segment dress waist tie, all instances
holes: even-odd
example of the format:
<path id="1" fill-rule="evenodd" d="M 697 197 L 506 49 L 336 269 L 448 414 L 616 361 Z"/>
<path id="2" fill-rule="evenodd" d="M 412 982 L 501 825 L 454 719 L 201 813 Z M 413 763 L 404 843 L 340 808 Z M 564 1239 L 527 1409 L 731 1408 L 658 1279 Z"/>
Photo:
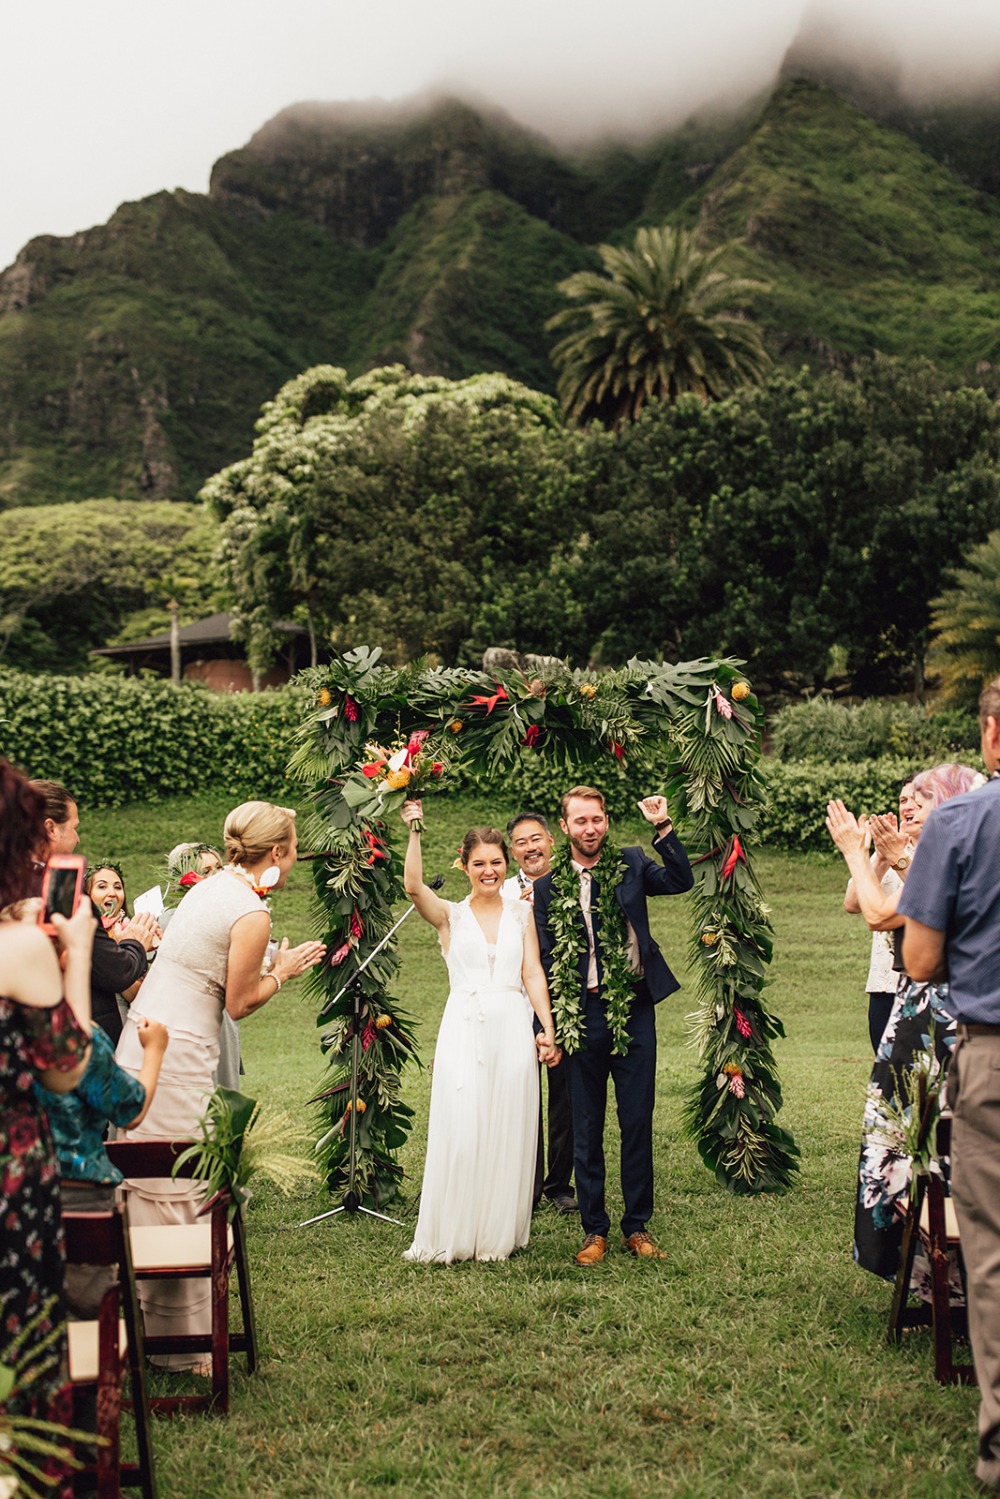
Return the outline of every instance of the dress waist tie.
<path id="1" fill-rule="evenodd" d="M 463 1020 L 469 1024 L 475 1020 L 477 1024 L 474 1034 L 475 1055 L 477 1064 L 481 1066 L 485 1065 L 485 1054 L 482 1028 L 485 1023 L 486 1018 L 482 1002 L 483 995 L 489 993 L 508 993 L 521 997 L 523 991 L 517 986 L 484 985 L 479 987 L 464 989 L 462 993 L 464 1002 L 463 1011 Z M 456 1091 L 460 1091 L 462 1085 L 460 1081 Z"/>

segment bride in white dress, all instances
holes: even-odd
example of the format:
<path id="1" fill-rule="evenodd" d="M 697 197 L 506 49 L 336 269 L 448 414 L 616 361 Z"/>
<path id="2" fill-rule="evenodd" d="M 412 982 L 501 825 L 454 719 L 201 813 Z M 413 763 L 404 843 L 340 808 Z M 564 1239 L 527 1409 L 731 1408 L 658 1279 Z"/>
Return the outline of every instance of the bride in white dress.
<path id="1" fill-rule="evenodd" d="M 462 844 L 461 859 L 472 890 L 461 904 L 442 900 L 423 882 L 420 836 L 413 823 L 422 816 L 420 802 L 406 802 L 401 813 L 410 828 L 404 873 L 405 891 L 421 916 L 437 929 L 450 978 L 450 991 L 440 1026 L 434 1058 L 426 1159 L 416 1233 L 405 1258 L 425 1262 L 504 1259 L 529 1241 L 537 1142 L 539 1097 L 537 1061 L 554 1066 L 560 1058 L 530 903 L 501 896 L 507 869 L 507 850 L 501 832 L 488 828 L 471 829 Z M 543 1028 L 533 1037 L 532 1010 Z"/>

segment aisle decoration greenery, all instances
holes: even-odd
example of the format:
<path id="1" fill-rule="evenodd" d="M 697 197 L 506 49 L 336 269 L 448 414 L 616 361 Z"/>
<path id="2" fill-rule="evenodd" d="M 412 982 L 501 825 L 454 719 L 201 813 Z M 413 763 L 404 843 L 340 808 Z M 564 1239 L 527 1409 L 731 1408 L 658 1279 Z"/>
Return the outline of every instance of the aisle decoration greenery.
<path id="1" fill-rule="evenodd" d="M 267 1178 L 287 1197 L 303 1184 L 317 1180 L 317 1172 L 296 1148 L 308 1145 L 307 1132 L 283 1110 L 270 1108 L 265 1113 L 254 1099 L 220 1085 L 213 1091 L 198 1126 L 197 1139 L 176 1159 L 174 1176 L 183 1164 L 194 1162 L 194 1178 L 205 1183 L 207 1200 L 226 1189 L 231 1197 L 227 1211 L 231 1221 L 250 1199 L 254 1177 Z"/>
<path id="2" fill-rule="evenodd" d="M 692 945 L 698 974 L 693 1036 L 703 1073 L 687 1104 L 686 1122 L 704 1160 L 722 1184 L 742 1194 L 786 1190 L 797 1168 L 797 1146 L 774 1119 L 783 1101 L 770 1043 L 784 1031 L 764 1002 L 765 974 L 772 950 L 770 919 L 750 863 L 765 793 L 758 769 L 764 715 L 736 660 L 700 660 L 673 665 L 635 659 L 619 670 L 590 675 L 555 663 L 529 678 L 521 673 L 383 665 L 380 650 L 360 647 L 300 678 L 312 693 L 312 708 L 301 725 L 288 773 L 309 789 L 312 805 L 301 830 L 302 846 L 322 852 L 313 862 L 318 905 L 331 957 L 311 978 L 321 997 L 317 1021 L 330 1071 L 316 1098 L 324 1116 L 317 1149 L 331 1192 L 347 1186 L 350 1065 L 354 1005 L 344 987 L 394 925 L 393 904 L 403 898 L 401 855 L 393 847 L 387 815 L 391 797 L 401 801 L 411 783 L 404 755 L 387 786 L 371 789 L 401 748 L 414 745 L 424 766 L 447 788 L 448 769 L 460 763 L 499 780 L 523 755 L 542 756 L 550 768 L 553 786 L 587 778 L 600 784 L 602 765 L 629 764 L 643 774 L 643 790 L 663 789 L 695 868 Z M 401 1095 L 401 1069 L 417 1056 L 411 1023 L 392 995 L 400 963 L 388 945 L 361 975 L 361 1067 L 358 1108 L 356 1188 L 367 1201 L 383 1205 L 398 1190 L 401 1174 L 397 1158 L 413 1118 Z M 363 768 L 383 761 L 374 775 Z"/>

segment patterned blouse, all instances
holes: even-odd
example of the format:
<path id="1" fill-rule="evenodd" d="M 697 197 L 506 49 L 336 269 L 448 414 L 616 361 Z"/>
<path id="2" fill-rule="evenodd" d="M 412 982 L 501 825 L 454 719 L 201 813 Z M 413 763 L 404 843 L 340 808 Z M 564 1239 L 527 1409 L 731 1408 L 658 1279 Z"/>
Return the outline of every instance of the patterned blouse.
<path id="1" fill-rule="evenodd" d="M 116 1063 L 113 1043 L 100 1026 L 95 1025 L 92 1034 L 92 1049 L 85 1072 L 74 1090 L 58 1095 L 36 1084 L 40 1102 L 47 1112 L 58 1156 L 61 1176 L 67 1179 L 118 1185 L 123 1175 L 111 1162 L 104 1148 L 104 1136 L 108 1123 L 121 1127 L 136 1117 L 145 1103 L 146 1088 Z"/>

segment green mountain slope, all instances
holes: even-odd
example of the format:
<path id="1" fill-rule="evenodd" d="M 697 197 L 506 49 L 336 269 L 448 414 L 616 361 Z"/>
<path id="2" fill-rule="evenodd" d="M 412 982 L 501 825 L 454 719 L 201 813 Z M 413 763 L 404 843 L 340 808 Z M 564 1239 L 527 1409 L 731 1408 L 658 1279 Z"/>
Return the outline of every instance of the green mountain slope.
<path id="1" fill-rule="evenodd" d="M 315 363 L 343 364 L 352 375 L 390 360 L 455 378 L 492 368 L 543 389 L 554 388 L 544 321 L 559 304 L 556 282 L 593 259 L 598 241 L 628 239 L 639 222 L 698 222 L 707 240 L 742 237 L 751 268 L 772 286 L 756 308 L 778 359 L 832 362 L 872 349 L 925 354 L 960 376 L 1000 360 L 1000 200 L 967 186 L 909 136 L 879 124 L 829 88 L 792 79 L 767 100 L 727 119 L 703 120 L 637 148 L 612 144 L 572 157 L 496 113 L 445 100 L 378 113 L 363 106 L 298 106 L 275 117 L 243 148 L 216 163 L 209 196 L 168 192 L 122 207 L 106 225 L 69 238 L 33 240 L 0 278 L 0 506 L 45 503 L 113 492 L 124 497 L 190 498 L 208 475 L 247 451 L 259 406 L 290 376 Z"/>
<path id="2" fill-rule="evenodd" d="M 784 85 L 769 104 L 753 134 L 715 174 L 699 199 L 699 223 L 709 239 L 745 238 L 749 266 L 772 285 L 755 309 L 779 352 L 789 358 L 821 351 L 922 354 L 956 373 L 972 375 L 978 366 L 1000 362 L 1000 200 L 967 186 L 899 133 L 879 125 L 827 88 L 801 81 Z"/>

